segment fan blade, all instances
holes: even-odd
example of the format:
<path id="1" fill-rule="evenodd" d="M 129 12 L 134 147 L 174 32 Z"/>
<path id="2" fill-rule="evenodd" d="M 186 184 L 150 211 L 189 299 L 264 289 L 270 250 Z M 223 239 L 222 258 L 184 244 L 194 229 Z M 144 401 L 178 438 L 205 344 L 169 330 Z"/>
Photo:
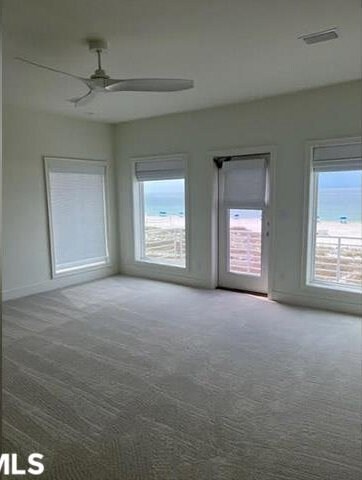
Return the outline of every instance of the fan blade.
<path id="1" fill-rule="evenodd" d="M 70 102 L 74 104 L 75 107 L 83 106 L 87 104 L 91 101 L 93 100 L 96 95 L 96 92 L 93 90 L 89 90 L 86 94 L 80 97 L 76 97 L 69 100 Z"/>
<path id="2" fill-rule="evenodd" d="M 146 92 L 168 92 L 179 91 L 188 89 L 193 88 L 194 84 L 193 80 L 181 79 L 170 79 L 152 78 L 147 79 L 129 79 L 121 80 L 115 83 L 112 83 L 105 88 L 106 91 L 113 92 L 125 91 Z M 113 82 L 112 78 L 109 82 Z"/>
<path id="3" fill-rule="evenodd" d="M 17 60 L 34 66 L 47 70 L 57 73 L 58 73 L 77 79 L 83 81 L 85 84 L 87 80 L 79 76 L 75 75 L 47 66 L 25 59 L 21 57 L 15 57 L 15 60 Z"/>

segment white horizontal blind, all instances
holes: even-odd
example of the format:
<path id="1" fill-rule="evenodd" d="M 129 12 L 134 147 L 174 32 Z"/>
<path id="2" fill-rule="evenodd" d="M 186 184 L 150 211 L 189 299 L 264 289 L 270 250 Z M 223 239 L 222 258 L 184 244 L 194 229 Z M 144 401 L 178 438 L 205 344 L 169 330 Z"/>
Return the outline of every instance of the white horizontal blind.
<path id="1" fill-rule="evenodd" d="M 362 169 L 362 147 L 361 143 L 352 143 L 350 144 L 330 145 L 314 147 L 313 150 L 313 169 L 317 172 L 335 171 L 358 170 Z"/>
<path id="2" fill-rule="evenodd" d="M 47 159 L 48 173 L 48 185 L 49 205 L 51 217 L 50 227 L 52 228 L 52 243 L 55 274 L 107 263 L 108 256 L 106 226 L 105 166 L 86 161 L 76 161 L 56 159 Z"/>
<path id="3" fill-rule="evenodd" d="M 238 159 L 241 157 L 234 157 L 230 161 L 224 162 L 222 167 L 224 176 L 224 203 L 230 207 L 236 207 L 240 206 L 252 208 L 264 208 L 266 201 L 266 158 L 244 159 Z"/>
<path id="4" fill-rule="evenodd" d="M 163 160 L 158 160 L 140 161 L 136 162 L 135 169 L 136 177 L 138 181 L 154 181 L 161 180 L 180 179 L 185 177 L 185 160 L 176 158 L 175 159 Z"/>

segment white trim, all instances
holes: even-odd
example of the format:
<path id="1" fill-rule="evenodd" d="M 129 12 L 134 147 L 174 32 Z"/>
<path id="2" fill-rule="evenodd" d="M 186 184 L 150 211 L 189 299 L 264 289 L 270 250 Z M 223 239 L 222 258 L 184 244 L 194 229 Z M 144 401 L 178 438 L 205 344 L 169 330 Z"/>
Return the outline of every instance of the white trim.
<path id="1" fill-rule="evenodd" d="M 44 155 L 43 158 L 48 164 L 52 161 L 61 161 L 68 162 L 72 163 L 73 162 L 79 165 L 85 166 L 89 166 L 90 162 L 92 163 L 92 166 L 103 167 L 104 167 L 108 166 L 109 162 L 106 160 L 98 160 L 81 158 L 69 157 L 63 157 Z"/>
<path id="2" fill-rule="evenodd" d="M 276 203 L 276 169 L 277 149 L 277 145 L 263 145 L 259 146 L 241 146 L 237 147 L 223 148 L 212 150 L 207 153 L 208 162 L 212 164 L 214 175 L 214 189 L 212 215 L 212 230 L 211 234 L 212 242 L 212 253 L 211 264 L 212 278 L 211 283 L 214 289 L 218 286 L 218 259 L 219 255 L 218 248 L 219 223 L 218 202 L 219 195 L 218 188 L 218 169 L 215 164 L 214 159 L 216 157 L 240 156 L 251 155 L 268 154 L 269 158 L 268 167 L 268 180 L 269 197 L 268 214 L 270 223 L 269 230 L 268 263 L 268 297 L 270 297 L 274 282 L 275 259 L 276 245 L 275 237 Z"/>
<path id="3" fill-rule="evenodd" d="M 109 242 L 110 234 L 110 199 L 109 195 L 110 175 L 110 165 L 108 161 L 65 157 L 47 156 L 43 156 L 45 178 L 46 196 L 48 219 L 49 244 L 50 260 L 50 273 L 52 279 L 76 274 L 89 271 L 100 270 L 111 265 Z M 61 271 L 56 271 L 54 242 L 53 219 L 51 204 L 50 180 L 49 176 L 50 170 L 50 163 L 55 160 L 58 161 L 71 162 L 84 166 L 96 166 L 103 167 L 105 171 L 104 176 L 104 210 L 105 232 L 105 239 L 106 255 L 103 262 L 92 263 L 88 265 L 84 265 Z"/>
<path id="4" fill-rule="evenodd" d="M 190 249 L 191 241 L 190 202 L 189 175 L 189 166 L 188 155 L 185 153 L 176 153 L 174 154 L 163 154 L 148 156 L 139 156 L 130 158 L 132 188 L 131 189 L 132 200 L 131 204 L 132 208 L 132 220 L 133 226 L 132 231 L 133 265 L 139 268 L 145 268 L 145 272 L 153 270 L 155 274 L 159 273 L 163 273 L 171 275 L 176 274 L 188 274 L 190 270 L 191 260 Z M 143 230 L 144 215 L 143 208 L 143 197 L 141 189 L 141 184 L 136 177 L 136 163 L 142 161 L 161 161 L 165 161 L 180 160 L 184 162 L 185 166 L 185 236 L 186 243 L 185 260 L 185 266 L 158 263 L 154 261 L 140 258 L 143 250 L 142 242 L 144 241 Z"/>
<path id="5" fill-rule="evenodd" d="M 357 315 L 359 321 L 361 314 L 361 302 L 356 303 L 340 300 L 333 301 L 330 299 L 319 296 L 284 292 L 276 290 L 271 291 L 270 299 L 278 302 L 310 308 L 343 313 L 348 314 Z"/>
<path id="6" fill-rule="evenodd" d="M 52 279 L 70 276 L 79 274 L 83 272 L 89 272 L 93 271 L 100 270 L 110 265 L 110 261 L 109 257 L 105 257 L 105 259 L 101 261 L 97 262 L 93 262 L 85 265 L 75 266 L 67 268 L 60 270 L 54 274 L 52 274 Z"/>
<path id="7" fill-rule="evenodd" d="M 77 274 L 59 277 L 42 282 L 34 284 L 5 290 L 2 292 L 4 301 L 10 300 L 49 291 L 74 285 L 81 284 L 114 275 L 118 273 L 118 269 L 114 265 L 109 265 L 93 271 L 83 272 L 77 272 Z"/>
<path id="8" fill-rule="evenodd" d="M 338 309 L 338 303 L 354 304 L 355 303 L 361 306 L 360 292 L 356 292 L 350 289 L 339 286 L 335 288 L 331 284 L 328 286 L 312 282 L 308 279 L 312 278 L 311 271 L 311 253 L 314 249 L 315 236 L 313 219 L 315 214 L 313 211 L 316 207 L 315 197 L 316 193 L 312 193 L 312 188 L 316 189 L 316 183 L 313 178 L 313 152 L 314 148 L 321 146 L 345 145 L 362 142 L 362 137 L 343 137 L 318 140 L 309 140 L 305 142 L 304 188 L 302 240 L 302 247 L 300 275 L 300 287 L 302 292 L 302 296 L 310 298 L 312 293 L 319 294 L 322 303 L 327 299 L 332 301 L 329 308 Z"/>
<path id="9" fill-rule="evenodd" d="M 343 284 L 335 282 L 329 282 L 321 280 L 310 280 L 310 281 L 307 285 L 307 287 L 318 288 L 327 290 L 331 290 L 339 292 L 356 293 L 360 295 L 361 295 L 361 291 L 360 287 L 347 284 Z"/>
<path id="10" fill-rule="evenodd" d="M 185 269 L 168 269 L 156 268 L 163 265 L 153 264 L 148 265 L 145 263 L 122 263 L 120 269 L 120 274 L 123 275 L 152 279 L 160 281 L 174 283 L 187 286 L 191 286 L 197 288 L 213 289 L 214 285 L 204 278 L 201 278 L 185 274 Z M 177 270 L 181 270 L 178 273 Z"/>

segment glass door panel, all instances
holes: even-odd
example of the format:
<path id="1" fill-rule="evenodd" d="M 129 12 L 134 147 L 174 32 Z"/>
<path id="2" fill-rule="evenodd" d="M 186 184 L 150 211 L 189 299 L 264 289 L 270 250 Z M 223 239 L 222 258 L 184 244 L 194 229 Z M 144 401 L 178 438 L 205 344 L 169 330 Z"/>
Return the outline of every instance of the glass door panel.
<path id="1" fill-rule="evenodd" d="M 268 218 L 269 212 L 269 205 L 267 194 L 269 190 L 267 172 L 269 155 L 258 155 L 254 157 L 249 155 L 235 157 L 225 160 L 219 171 L 219 268 L 218 283 L 220 287 L 262 293 L 268 293 L 268 244 L 270 223 Z"/>
<path id="2" fill-rule="evenodd" d="M 236 209 L 229 209 L 229 272 L 236 274 L 243 274 L 261 277 L 262 267 L 262 210 Z"/>

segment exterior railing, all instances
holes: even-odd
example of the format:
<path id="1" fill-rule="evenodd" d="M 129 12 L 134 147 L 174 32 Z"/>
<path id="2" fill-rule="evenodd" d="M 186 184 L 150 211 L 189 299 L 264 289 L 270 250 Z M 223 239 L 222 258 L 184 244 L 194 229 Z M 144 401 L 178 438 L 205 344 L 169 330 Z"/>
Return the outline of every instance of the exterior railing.
<path id="1" fill-rule="evenodd" d="M 145 231 L 145 256 L 148 258 L 156 258 L 160 260 L 173 260 L 177 263 L 181 263 L 185 260 L 186 251 L 185 228 L 176 225 L 172 217 L 167 217 L 163 219 L 147 219 Z"/>
<path id="2" fill-rule="evenodd" d="M 362 287 L 362 237 L 333 236 L 318 234 L 316 238 L 314 266 L 314 280 L 319 281 L 356 287 Z M 165 220 L 161 221 L 150 222 L 146 225 L 145 248 L 145 255 L 153 258 L 181 260 L 185 258 L 186 247 L 185 242 L 185 229 L 172 224 L 170 219 L 170 225 L 165 228 Z M 231 272 L 242 273 L 260 274 L 261 268 L 261 236 L 259 232 L 254 232 L 236 227 L 230 229 L 230 254 L 229 263 Z"/>
<path id="3" fill-rule="evenodd" d="M 314 279 L 326 282 L 331 282 L 339 284 L 345 284 L 353 286 L 362 286 L 362 238 L 358 237 L 332 236 L 326 235 L 317 235 L 315 249 Z"/>
<path id="4" fill-rule="evenodd" d="M 232 273 L 259 275 L 261 274 L 261 233 L 245 229 L 241 227 L 230 227 L 229 262 L 229 268 Z"/>

